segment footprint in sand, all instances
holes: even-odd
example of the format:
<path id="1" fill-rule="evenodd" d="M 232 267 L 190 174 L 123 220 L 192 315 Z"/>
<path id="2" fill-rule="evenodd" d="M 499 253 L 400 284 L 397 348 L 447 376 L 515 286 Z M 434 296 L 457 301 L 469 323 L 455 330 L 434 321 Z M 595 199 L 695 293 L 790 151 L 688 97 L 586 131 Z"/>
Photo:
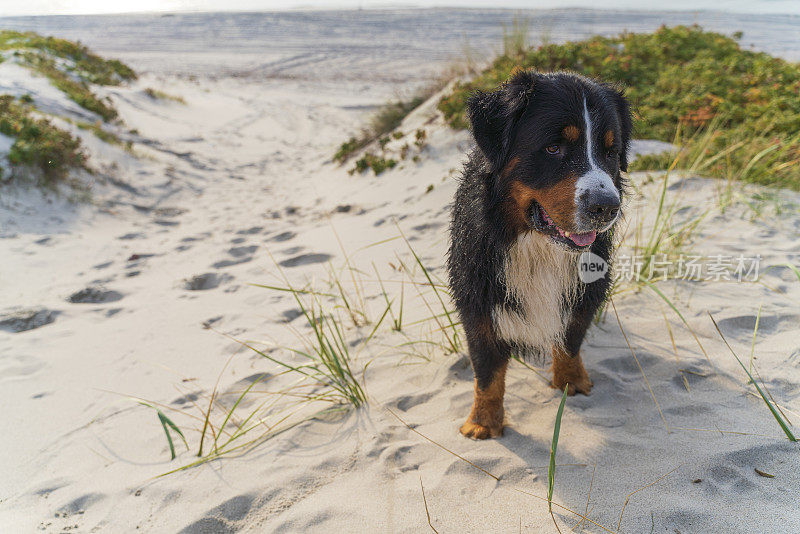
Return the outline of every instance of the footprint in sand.
<path id="1" fill-rule="evenodd" d="M 296 233 L 289 231 L 285 231 L 274 236 L 268 239 L 268 241 L 278 242 L 282 242 L 287 241 L 296 237 Z"/>
<path id="2" fill-rule="evenodd" d="M 90 506 L 104 499 L 105 495 L 98 493 L 87 493 L 69 502 L 60 508 L 61 514 L 81 514 Z"/>
<path id="3" fill-rule="evenodd" d="M 209 232 L 204 232 L 196 236 L 189 236 L 185 237 L 180 240 L 182 243 L 186 243 L 198 241 L 201 241 L 209 237 L 211 237 L 212 234 Z"/>
<path id="4" fill-rule="evenodd" d="M 56 317 L 61 312 L 45 309 L 32 309 L 30 310 L 21 310 L 0 316 L 0 330 L 12 333 L 17 333 L 35 329 L 54 322 Z"/>
<path id="5" fill-rule="evenodd" d="M 238 235 L 251 235 L 259 233 L 263 231 L 263 227 L 257 226 L 253 226 L 253 227 L 246 229 L 240 230 L 235 233 Z"/>
<path id="6" fill-rule="evenodd" d="M 126 240 L 143 239 L 147 236 L 146 235 L 142 233 L 128 233 L 116 238 L 119 240 Z"/>
<path id="7" fill-rule="evenodd" d="M 95 304 L 113 302 L 121 300 L 123 296 L 122 294 L 116 291 L 106 289 L 101 286 L 91 286 L 75 292 L 65 300 L 72 303 L 90 303 Z"/>
<path id="8" fill-rule="evenodd" d="M 172 401 L 171 404 L 178 405 L 183 405 L 197 401 L 201 397 L 202 393 L 200 390 L 196 392 L 191 392 L 181 396 Z"/>
<path id="9" fill-rule="evenodd" d="M 180 534 L 193 534 L 207 532 L 224 533 L 235 532 L 244 526 L 237 524 L 249 515 L 256 499 L 256 496 L 251 494 L 244 494 L 232 498 L 211 509 L 206 512 L 205 516 L 195 521 L 180 531 Z"/>
<path id="10" fill-rule="evenodd" d="M 406 412 L 415 406 L 423 404 L 429 401 L 433 397 L 433 393 L 420 393 L 422 394 L 411 395 L 407 395 L 399 397 L 396 402 L 396 405 L 399 410 Z"/>
<path id="11" fill-rule="evenodd" d="M 758 320 L 758 334 L 770 335 L 795 330 L 800 322 L 800 315 L 788 313 L 772 315 L 762 314 Z M 747 340 L 751 338 L 756 324 L 756 314 L 747 314 L 721 319 L 717 321 L 722 332 L 728 337 L 736 337 L 743 340 Z"/>
<path id="12" fill-rule="evenodd" d="M 162 207 L 160 208 L 156 208 L 153 212 L 156 216 L 169 218 L 174 217 L 181 215 L 187 211 L 187 210 L 181 208 L 173 207 Z"/>
<path id="13" fill-rule="evenodd" d="M 218 261 L 211 266 L 216 269 L 227 267 L 251 261 L 258 247 L 257 245 L 251 245 L 249 246 L 239 246 L 229 249 L 228 253 L 234 258 Z"/>
<path id="14" fill-rule="evenodd" d="M 206 320 L 201 323 L 203 327 L 203 328 L 208 329 L 215 325 L 215 324 L 219 323 L 223 320 L 224 316 L 216 316 Z"/>
<path id="15" fill-rule="evenodd" d="M 183 288 L 192 291 L 216 289 L 221 284 L 228 282 L 234 279 L 234 277 L 228 274 L 204 273 L 205 274 L 196 275 L 183 281 Z"/>
<path id="16" fill-rule="evenodd" d="M 289 323 L 303 314 L 301 310 L 297 308 L 294 308 L 283 311 L 281 314 L 281 322 L 285 323 Z"/>
<path id="17" fill-rule="evenodd" d="M 292 257 L 282 261 L 278 264 L 283 267 L 293 267 L 326 262 L 332 258 L 332 255 L 321 253 L 308 253 Z"/>
<path id="18" fill-rule="evenodd" d="M 413 230 L 419 232 L 424 232 L 437 229 L 443 226 L 443 223 L 437 222 L 426 223 L 422 224 L 412 227 Z"/>
<path id="19" fill-rule="evenodd" d="M 597 367 L 609 371 L 610 374 L 618 376 L 621 375 L 639 375 L 641 372 L 635 360 L 630 358 L 630 354 L 620 350 L 619 356 L 604 359 L 597 362 Z M 657 365 L 661 360 L 651 354 L 641 353 L 637 350 L 639 363 L 645 368 Z"/>

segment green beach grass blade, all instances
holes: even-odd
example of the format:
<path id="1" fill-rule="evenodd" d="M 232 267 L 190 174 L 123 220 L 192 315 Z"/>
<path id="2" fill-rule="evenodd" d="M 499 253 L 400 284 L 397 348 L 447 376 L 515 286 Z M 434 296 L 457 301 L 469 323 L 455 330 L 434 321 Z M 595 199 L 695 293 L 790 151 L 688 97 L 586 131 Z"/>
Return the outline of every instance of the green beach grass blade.
<path id="1" fill-rule="evenodd" d="M 174 443 L 171 434 L 170 429 L 171 429 L 178 434 L 186 446 L 188 451 L 189 448 L 183 433 L 175 423 L 158 408 L 151 404 L 139 399 L 131 399 L 142 405 L 150 408 L 156 411 L 158 417 L 164 431 L 169 447 L 172 460 L 176 458 Z"/>
<path id="2" fill-rule="evenodd" d="M 276 286 L 253 283 L 247 284 L 256 287 L 278 291 L 286 292 L 290 293 L 294 295 L 300 294 L 304 294 L 334 298 L 338 296 L 337 295 L 329 293 L 320 292 L 312 290 L 307 290 L 295 288 L 290 286 L 288 287 Z"/>
<path id="3" fill-rule="evenodd" d="M 176 455 L 172 438 L 168 428 L 165 422 L 165 417 L 161 411 L 157 410 L 159 419 L 166 436 L 168 443 L 171 455 L 171 460 L 176 458 Z"/>
<path id="4" fill-rule="evenodd" d="M 759 307 L 756 318 L 752 340 L 750 357 L 749 366 L 749 370 L 752 371 L 753 369 L 753 364 L 755 347 L 757 335 L 758 330 L 760 321 L 760 317 L 762 309 L 762 305 L 759 305 Z"/>
<path id="5" fill-rule="evenodd" d="M 453 332 L 451 336 L 447 336 L 454 354 L 459 351 L 459 333 L 450 311 L 447 307 L 436 285 L 432 279 L 429 272 L 405 235 L 398 223 L 394 221 L 397 228 L 405 243 L 428 282 L 441 306 Z"/>
<path id="6" fill-rule="evenodd" d="M 716 329 L 723 341 L 747 375 L 754 386 L 776 420 L 790 441 L 797 442 L 797 439 L 788 427 L 782 416 L 781 416 L 762 390 L 747 368 L 733 350 L 722 333 L 717 323 L 709 311 L 708 314 Z"/>
<path id="7" fill-rule="evenodd" d="M 699 339 L 680 311 L 677 308 L 654 284 L 649 281 L 645 280 L 646 285 L 662 298 L 678 316 L 690 332 L 694 338 L 703 353 L 710 366 L 714 368 L 709 357 Z"/>
<path id="8" fill-rule="evenodd" d="M 799 282 L 800 280 L 800 271 L 797 267 L 792 264 L 788 263 L 786 263 L 785 266 L 786 266 L 792 270 L 797 277 L 798 279 Z"/>
<path id="9" fill-rule="evenodd" d="M 568 388 L 569 384 L 565 384 L 564 391 L 562 397 L 556 416 L 554 427 L 553 436 L 551 444 L 548 472 L 548 505 L 551 515 L 552 513 L 552 500 L 554 489 L 555 480 L 556 460 L 555 462 L 562 417 L 567 397 Z"/>
<path id="10" fill-rule="evenodd" d="M 262 381 L 267 375 L 263 373 L 259 378 L 251 383 L 239 396 L 227 414 L 215 437 L 213 445 L 214 450 L 217 451 L 218 440 L 230 419 L 241 402 L 254 386 Z"/>
<path id="11" fill-rule="evenodd" d="M 790 263 L 781 263 L 783 264 L 772 265 L 767 268 L 762 275 L 776 268 L 782 267 L 786 267 L 790 269 L 797 277 L 800 282 L 800 269 L 796 266 Z M 762 278 L 759 276 L 759 280 Z"/>

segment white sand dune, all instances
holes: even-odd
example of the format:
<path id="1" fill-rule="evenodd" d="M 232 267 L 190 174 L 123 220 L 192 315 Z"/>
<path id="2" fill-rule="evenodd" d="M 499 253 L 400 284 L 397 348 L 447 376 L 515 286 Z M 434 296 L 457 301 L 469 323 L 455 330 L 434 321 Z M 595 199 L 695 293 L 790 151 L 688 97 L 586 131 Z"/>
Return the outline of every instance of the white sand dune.
<path id="1" fill-rule="evenodd" d="M 216 384 L 228 400 L 267 372 L 272 378 L 244 402 L 251 408 L 294 380 L 277 366 L 221 334 L 298 347 L 291 329 L 309 335 L 291 295 L 250 285 L 276 283 L 276 261 L 292 281 L 326 287 L 328 264 L 339 270 L 346 260 L 335 238 L 338 233 L 353 265 L 371 274 L 373 262 L 394 296 L 398 294 L 397 256 L 412 262 L 398 229 L 402 229 L 433 274 L 443 279 L 449 208 L 461 162 L 471 146 L 468 134 L 447 129 L 431 101 L 407 118 L 390 150 L 412 141 L 418 128 L 428 134 L 418 164 L 409 159 L 379 176 L 351 174 L 330 160 L 339 143 L 358 129 L 368 110 L 391 94 L 391 85 L 338 81 L 219 79 L 184 80 L 150 75 L 130 86 L 107 90 L 131 133 L 137 157 L 82 133 L 96 167 L 91 204 L 72 203 L 64 196 L 9 190 L 0 199 L 0 431 L 0 529 L 4 532 L 56 531 L 101 532 L 420 532 L 428 530 L 422 485 L 433 526 L 440 532 L 556 531 L 545 502 L 550 444 L 560 394 L 546 385 L 547 372 L 511 364 L 505 404 L 510 423 L 502 439 L 470 442 L 457 433 L 472 401 L 472 375 L 464 354 L 445 354 L 441 345 L 408 348 L 407 339 L 384 323 L 367 345 L 352 345 L 357 369 L 370 362 L 364 376 L 368 406 L 303 422 L 244 453 L 159 478 L 161 474 L 194 461 L 202 422 L 195 419 Z M 800 194 L 736 185 L 733 205 L 721 210 L 722 184 L 711 179 L 672 176 L 669 197 L 685 205 L 676 216 L 679 221 L 706 213 L 687 251 L 705 256 L 761 256 L 761 283 L 666 281 L 658 285 L 679 307 L 708 354 L 708 360 L 677 315 L 650 290 L 620 294 L 614 302 L 636 357 L 631 354 L 611 309 L 590 332 L 582 353 L 595 385 L 591 396 L 569 397 L 562 421 L 554 502 L 591 518 L 592 524 L 557 506 L 553 511 L 562 531 L 689 532 L 791 532 L 799 530 L 800 450 L 789 442 L 716 332 L 706 313 L 711 312 L 737 353 L 748 361 L 756 316 L 761 305 L 755 362 L 767 387 L 792 424 L 800 421 L 800 281 L 787 267 L 765 268 L 799 260 Z M 629 246 L 640 223 L 651 224 L 660 175 L 633 174 L 637 190 L 628 207 Z M 177 443 L 178 458 L 172 461 L 156 413 L 128 399 L 129 395 L 163 404 L 183 428 L 192 451 Z M 435 324 L 410 325 L 430 313 L 411 285 L 404 284 L 408 337 L 442 342 Z M 70 104 L 40 81 L 0 63 L 0 77 L 63 108 Z M 366 281 L 366 308 L 373 323 L 385 309 L 379 286 Z M 183 97 L 187 105 L 149 99 L 141 90 L 152 85 Z M 365 339 L 375 323 L 358 327 L 345 320 L 348 341 Z M 286 350 L 275 349 L 274 356 L 297 362 Z M 676 338 L 674 351 L 664 316 Z"/>

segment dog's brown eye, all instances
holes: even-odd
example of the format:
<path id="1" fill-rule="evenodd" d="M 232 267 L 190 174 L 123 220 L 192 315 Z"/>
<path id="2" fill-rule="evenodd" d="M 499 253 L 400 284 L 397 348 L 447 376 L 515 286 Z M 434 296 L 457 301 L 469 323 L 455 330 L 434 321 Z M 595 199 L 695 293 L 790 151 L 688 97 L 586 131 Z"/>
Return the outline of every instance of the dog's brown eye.
<path id="1" fill-rule="evenodd" d="M 550 145 L 546 147 L 545 148 L 545 152 L 550 155 L 556 155 L 560 153 L 561 149 L 560 145 L 556 144 L 552 145 Z"/>

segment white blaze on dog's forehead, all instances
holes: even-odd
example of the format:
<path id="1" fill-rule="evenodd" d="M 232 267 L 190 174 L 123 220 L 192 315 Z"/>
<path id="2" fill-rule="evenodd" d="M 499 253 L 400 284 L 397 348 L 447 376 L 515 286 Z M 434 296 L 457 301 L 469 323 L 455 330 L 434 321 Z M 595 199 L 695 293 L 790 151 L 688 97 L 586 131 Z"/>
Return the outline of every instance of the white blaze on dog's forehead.
<path id="1" fill-rule="evenodd" d="M 589 165 L 589 169 L 586 173 L 579 177 L 576 184 L 575 197 L 576 206 L 580 204 L 581 196 L 587 191 L 597 188 L 607 189 L 614 192 L 619 200 L 619 194 L 610 175 L 599 167 L 595 159 L 593 149 L 594 133 L 592 130 L 592 123 L 585 96 L 583 100 L 586 145 L 586 149 Z"/>

